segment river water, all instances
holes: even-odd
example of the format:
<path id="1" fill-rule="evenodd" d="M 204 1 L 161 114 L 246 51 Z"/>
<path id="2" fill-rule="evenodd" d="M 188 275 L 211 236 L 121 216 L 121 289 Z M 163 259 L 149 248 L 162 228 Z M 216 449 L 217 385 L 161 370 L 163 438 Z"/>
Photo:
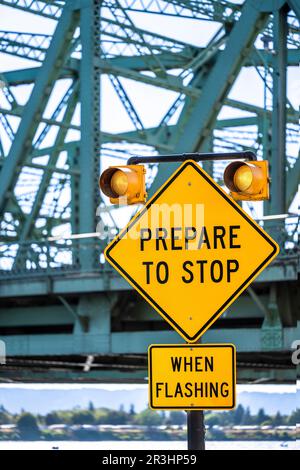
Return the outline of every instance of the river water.
<path id="1" fill-rule="evenodd" d="M 61 450 L 104 450 L 108 451 L 121 450 L 187 450 L 187 445 L 185 441 L 127 441 L 123 442 L 117 441 L 64 441 L 59 442 L 47 441 L 2 441 L 0 444 L 0 450 L 50 450 L 57 446 Z M 295 441 L 284 442 L 282 441 L 207 441 L 206 446 L 208 450 L 293 450 L 300 450 L 300 443 Z"/>

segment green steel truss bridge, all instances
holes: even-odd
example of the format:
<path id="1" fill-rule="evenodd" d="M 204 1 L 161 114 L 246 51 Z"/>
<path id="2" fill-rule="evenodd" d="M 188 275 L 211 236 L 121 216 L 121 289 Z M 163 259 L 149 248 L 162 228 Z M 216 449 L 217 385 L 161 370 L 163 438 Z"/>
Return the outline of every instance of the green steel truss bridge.
<path id="1" fill-rule="evenodd" d="M 293 99 L 299 92 L 299 85 L 286 93 L 289 70 L 300 64 L 300 0 L 248 0 L 236 2 L 221 0 L 55 0 L 0 0 L 0 12 L 10 8 L 12 15 L 23 12 L 23 32 L 0 30 L 0 57 L 21 58 L 26 67 L 2 70 L 0 77 L 0 337 L 6 343 L 7 363 L 0 370 L 0 381 L 99 381 L 143 381 L 147 375 L 146 351 L 149 344 L 182 342 L 181 338 L 103 261 L 103 249 L 107 243 L 107 236 L 116 233 L 124 222 L 99 194 L 98 183 L 99 171 L 109 163 L 126 161 L 129 156 L 203 151 L 210 152 L 254 150 L 260 158 L 269 159 L 271 167 L 271 198 L 258 213 L 256 205 L 246 204 L 247 209 L 281 245 L 281 253 L 275 261 L 204 336 L 206 342 L 234 342 L 238 350 L 238 381 L 243 382 L 294 382 L 297 368 L 291 362 L 291 343 L 300 338 L 299 323 L 300 317 L 298 220 L 296 216 L 300 169 L 299 146 L 299 114 Z M 161 21 L 180 21 L 181 26 L 211 24 L 216 27 L 202 47 L 177 39 L 176 28 L 166 28 L 165 33 L 155 33 L 153 25 Z M 170 94 L 170 107 L 150 126 L 145 124 L 147 111 L 131 91 L 138 87 Z M 243 100 L 232 99 L 231 90 L 239 76 L 254 70 L 264 94 L 262 106 L 250 104 L 246 92 Z M 102 103 L 114 95 L 128 123 L 126 132 L 110 131 L 101 125 L 106 113 Z M 171 165 L 150 165 L 146 174 L 150 196 L 176 168 Z M 52 34 L 34 34 L 29 30 L 32 19 L 50 22 Z M 222 162 L 205 162 L 204 167 L 221 185 L 224 166 Z"/>

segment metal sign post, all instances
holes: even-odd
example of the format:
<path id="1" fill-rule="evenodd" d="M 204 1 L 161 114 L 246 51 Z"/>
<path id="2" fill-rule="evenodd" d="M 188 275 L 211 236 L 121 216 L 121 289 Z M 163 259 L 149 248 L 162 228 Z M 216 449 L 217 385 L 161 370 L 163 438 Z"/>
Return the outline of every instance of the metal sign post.
<path id="1" fill-rule="evenodd" d="M 187 411 L 187 432 L 188 446 L 188 450 L 205 450 L 205 433 L 204 414 L 204 410 L 195 410 L 193 411 Z"/>
<path id="2" fill-rule="evenodd" d="M 187 438 L 188 450 L 205 450 L 205 429 L 204 410 L 194 410 L 192 411 L 187 411 Z M 198 344 L 201 343 L 201 337 L 198 341 Z"/>

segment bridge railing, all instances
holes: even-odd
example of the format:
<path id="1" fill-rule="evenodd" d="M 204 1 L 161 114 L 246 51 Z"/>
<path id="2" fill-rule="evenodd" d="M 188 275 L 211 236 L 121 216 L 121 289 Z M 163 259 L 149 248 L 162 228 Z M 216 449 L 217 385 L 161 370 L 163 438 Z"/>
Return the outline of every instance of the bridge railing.
<path id="1" fill-rule="evenodd" d="M 99 273 L 110 272 L 114 269 L 105 262 L 103 251 L 109 241 L 106 239 L 101 239 L 94 236 L 86 239 L 77 239 L 67 238 L 56 240 L 27 241 L 22 243 L 15 242 L 0 242 L 0 280 L 29 277 L 55 275 L 71 273 L 97 272 Z M 273 263 L 283 263 L 292 258 L 299 257 L 300 249 L 297 238 L 298 234 L 298 227 L 297 222 L 293 221 L 292 223 L 286 223 L 282 233 L 282 223 L 272 228 L 272 232 L 278 230 L 278 237 L 273 233 L 274 238 L 281 239 L 281 251 Z M 90 254 L 92 250 L 93 256 L 93 267 L 88 269 L 82 267 L 81 260 L 85 257 L 85 253 Z"/>
<path id="2" fill-rule="evenodd" d="M 0 279 L 5 279 L 20 278 L 30 276 L 50 275 L 77 272 L 83 272 L 80 260 L 87 253 L 93 252 L 94 262 L 94 270 L 100 272 L 109 268 L 104 261 L 103 251 L 106 245 L 105 241 L 93 238 L 86 240 L 79 240 L 65 239 L 57 241 L 50 241 L 46 240 L 38 241 L 28 241 L 21 243 L 17 242 L 0 244 Z"/>

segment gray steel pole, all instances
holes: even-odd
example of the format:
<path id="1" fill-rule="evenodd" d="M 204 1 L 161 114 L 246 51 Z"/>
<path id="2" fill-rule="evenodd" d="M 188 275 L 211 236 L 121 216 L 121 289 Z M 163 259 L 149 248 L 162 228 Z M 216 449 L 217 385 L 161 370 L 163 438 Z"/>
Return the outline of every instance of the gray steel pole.
<path id="1" fill-rule="evenodd" d="M 187 411 L 187 424 L 188 446 L 188 450 L 205 450 L 205 433 L 204 416 L 204 412 L 197 410 Z"/>
<path id="2" fill-rule="evenodd" d="M 188 450 L 205 450 L 205 433 L 204 414 L 204 410 L 192 410 L 187 412 L 187 432 L 188 446 Z M 201 343 L 201 337 L 197 342 L 198 344 Z"/>

